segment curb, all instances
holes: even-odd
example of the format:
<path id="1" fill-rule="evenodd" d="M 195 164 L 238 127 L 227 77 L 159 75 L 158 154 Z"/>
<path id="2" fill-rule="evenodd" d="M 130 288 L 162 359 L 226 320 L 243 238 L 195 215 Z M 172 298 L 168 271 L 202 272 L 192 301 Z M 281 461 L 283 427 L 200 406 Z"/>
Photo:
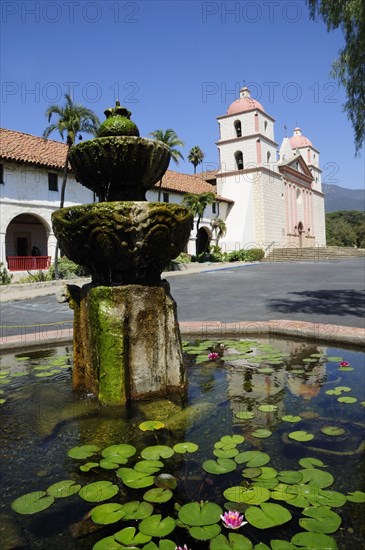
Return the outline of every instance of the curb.
<path id="1" fill-rule="evenodd" d="M 206 339 L 210 337 L 219 338 L 233 337 L 238 338 L 249 336 L 282 336 L 294 339 L 304 339 L 321 342 L 340 344 L 354 347 L 365 348 L 365 329 L 344 326 L 285 320 L 273 320 L 264 322 L 250 321 L 223 323 L 218 321 L 184 322 L 179 323 L 181 334 L 185 337 L 194 337 L 202 339 Z M 73 328 L 71 324 L 68 328 L 50 331 L 40 326 L 39 332 L 6 337 L 0 340 L 0 352 L 28 348 L 38 348 L 42 346 L 47 346 L 71 343 L 73 339 Z"/>

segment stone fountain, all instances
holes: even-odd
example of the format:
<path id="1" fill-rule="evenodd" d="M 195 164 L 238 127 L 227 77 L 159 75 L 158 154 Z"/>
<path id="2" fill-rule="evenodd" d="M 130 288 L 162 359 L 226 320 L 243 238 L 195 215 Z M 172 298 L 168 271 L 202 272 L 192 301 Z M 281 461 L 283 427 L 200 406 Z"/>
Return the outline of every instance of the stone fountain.
<path id="1" fill-rule="evenodd" d="M 105 110 L 106 119 L 101 125 L 96 138 L 72 147 L 69 157 L 76 179 L 99 197 L 100 202 L 61 209 L 55 212 L 52 217 L 54 232 L 62 249 L 68 258 L 81 265 L 91 273 L 92 282 L 81 287 L 68 285 L 69 304 L 74 310 L 74 359 L 73 388 L 94 393 L 102 403 L 123 404 L 129 400 L 169 395 L 173 393 L 185 394 L 186 380 L 182 359 L 181 342 L 175 303 L 171 296 L 168 283 L 161 280 L 162 270 L 186 247 L 193 221 L 190 211 L 181 205 L 146 201 L 145 193 L 164 175 L 170 160 L 169 148 L 161 142 L 140 137 L 138 128 L 130 119 L 131 113 L 117 102 L 116 107 Z"/>

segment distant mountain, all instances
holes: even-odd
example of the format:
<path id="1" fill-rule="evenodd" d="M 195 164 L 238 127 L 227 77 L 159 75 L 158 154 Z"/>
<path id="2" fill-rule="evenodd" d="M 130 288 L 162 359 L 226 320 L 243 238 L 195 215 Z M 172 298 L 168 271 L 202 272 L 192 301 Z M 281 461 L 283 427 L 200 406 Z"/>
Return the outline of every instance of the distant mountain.
<path id="1" fill-rule="evenodd" d="M 322 189 L 325 195 L 325 213 L 333 212 L 343 210 L 352 210 L 365 211 L 365 193 L 364 189 L 350 189 L 341 187 L 336 185 L 322 184 Z"/>

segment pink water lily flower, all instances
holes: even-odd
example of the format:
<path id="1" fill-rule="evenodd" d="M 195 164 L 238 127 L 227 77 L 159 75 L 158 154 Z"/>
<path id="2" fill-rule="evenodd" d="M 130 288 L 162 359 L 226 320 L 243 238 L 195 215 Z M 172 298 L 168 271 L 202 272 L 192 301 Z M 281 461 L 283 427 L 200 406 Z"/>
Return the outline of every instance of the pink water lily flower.
<path id="1" fill-rule="evenodd" d="M 175 550 L 189 550 L 189 549 L 185 543 L 183 547 L 179 546 L 176 546 Z"/>
<path id="2" fill-rule="evenodd" d="M 208 359 L 213 361 L 218 359 L 219 358 L 219 354 L 216 352 L 212 352 L 208 354 Z"/>
<path id="3" fill-rule="evenodd" d="M 231 529 L 237 529 L 244 525 L 248 523 L 249 522 L 244 521 L 243 518 L 245 516 L 241 515 L 238 511 L 229 511 L 224 513 L 225 514 L 220 516 L 223 522 L 225 527 Z"/>
<path id="4" fill-rule="evenodd" d="M 341 361 L 339 364 L 340 367 L 349 367 L 350 365 L 350 363 L 346 361 Z"/>

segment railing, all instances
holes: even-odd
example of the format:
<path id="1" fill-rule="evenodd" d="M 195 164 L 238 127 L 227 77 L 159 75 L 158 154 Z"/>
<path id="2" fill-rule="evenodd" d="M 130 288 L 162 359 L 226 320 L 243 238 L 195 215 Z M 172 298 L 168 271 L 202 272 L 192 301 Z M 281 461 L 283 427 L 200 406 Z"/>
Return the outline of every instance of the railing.
<path id="1" fill-rule="evenodd" d="M 40 270 L 49 269 L 51 262 L 51 256 L 8 256 L 7 259 L 8 267 L 9 271 L 23 271 Z"/>

